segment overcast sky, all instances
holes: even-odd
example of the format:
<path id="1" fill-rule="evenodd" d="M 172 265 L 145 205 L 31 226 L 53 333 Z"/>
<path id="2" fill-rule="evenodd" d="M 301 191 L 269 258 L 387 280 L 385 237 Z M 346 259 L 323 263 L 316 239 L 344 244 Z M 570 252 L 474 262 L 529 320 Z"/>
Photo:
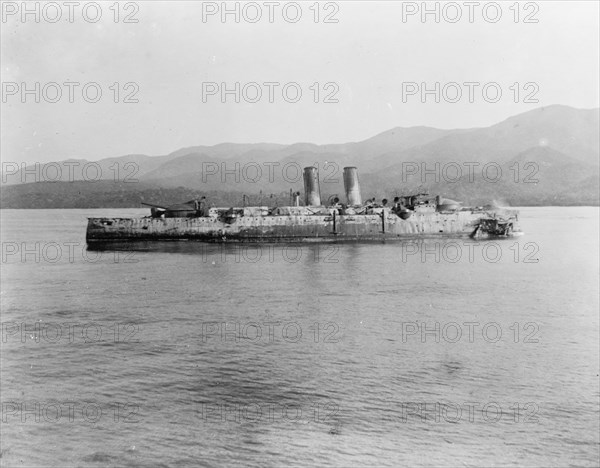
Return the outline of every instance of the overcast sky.
<path id="1" fill-rule="evenodd" d="M 315 23 L 313 2 L 301 3 L 301 18 L 294 24 L 295 7 L 274 6 L 273 22 L 269 22 L 269 6 L 259 1 L 263 17 L 253 24 L 257 11 L 253 6 L 241 11 L 239 24 L 231 14 L 222 21 L 220 14 L 202 16 L 222 2 L 140 2 L 119 8 L 119 21 L 115 23 L 111 2 L 100 2 L 102 17 L 93 24 L 95 9 L 76 7 L 70 23 L 68 7 L 60 2 L 62 17 L 52 24 L 59 10 L 52 6 L 40 12 L 39 24 L 34 15 L 9 14 L 22 3 L 4 2 L 2 28 L 2 160 L 32 163 L 71 158 L 97 159 L 134 153 L 161 155 L 186 146 L 226 142 L 331 143 L 363 140 L 393 127 L 430 126 L 441 128 L 486 127 L 510 116 L 545 105 L 564 104 L 579 108 L 598 108 L 599 2 L 539 2 L 520 5 L 518 23 L 510 2 L 501 3 L 501 18 L 494 24 L 495 7 L 474 7 L 472 24 L 469 20 L 469 6 L 457 1 L 463 16 L 454 23 L 458 9 L 441 5 L 439 24 L 432 13 L 423 21 L 419 13 L 402 17 L 422 2 L 340 2 L 319 6 L 319 21 Z M 255 104 L 229 94 L 224 104 L 219 93 L 203 97 L 203 83 L 233 84 L 261 83 L 262 99 Z M 440 84 L 441 102 L 427 94 L 427 104 L 408 82 Z M 463 94 L 457 103 L 444 102 L 441 87 L 450 82 L 460 83 Z M 83 84 L 95 82 L 103 92 L 97 103 L 86 102 L 82 94 Z M 497 103 L 487 102 L 482 93 L 483 84 L 498 83 L 503 95 Z M 303 95 L 297 103 L 286 102 L 282 94 L 283 84 L 294 82 L 286 96 L 293 101 L 298 86 Z M 32 90 L 40 82 L 39 104 L 34 93 L 22 96 L 22 82 Z M 61 83 L 62 98 L 54 104 L 56 87 L 44 85 L 50 82 Z M 473 102 L 469 102 L 469 89 L 463 82 L 475 82 Z M 448 99 L 456 99 L 456 89 L 451 85 L 445 87 Z M 264 82 L 275 82 L 273 102 L 269 102 L 269 87 Z M 81 83 L 73 86 L 73 102 L 69 102 L 69 86 L 64 82 Z M 248 100 L 256 98 L 255 88 L 246 87 Z M 94 99 L 96 85 L 87 88 L 89 101 Z M 497 85 L 491 86 L 486 97 L 493 101 Z M 131 92 L 138 103 L 122 103 Z M 127 13 L 138 23 L 124 23 Z M 327 14 L 338 23 L 324 23 Z M 336 102 L 323 102 L 330 93 Z M 116 97 L 114 83 L 119 83 L 120 93 Z M 315 83 L 319 83 L 320 93 L 315 97 Z M 514 82 L 519 83 L 520 91 L 516 96 Z"/>

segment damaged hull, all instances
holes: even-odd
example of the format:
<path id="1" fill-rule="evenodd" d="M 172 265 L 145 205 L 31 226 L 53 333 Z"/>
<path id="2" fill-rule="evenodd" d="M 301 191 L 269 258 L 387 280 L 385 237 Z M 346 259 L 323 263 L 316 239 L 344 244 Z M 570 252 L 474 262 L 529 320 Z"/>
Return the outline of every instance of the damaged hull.
<path id="1" fill-rule="evenodd" d="M 388 209 L 376 214 L 340 215 L 333 212 L 328 215 L 292 215 L 242 216 L 231 219 L 215 217 L 158 218 L 154 217 L 138 218 L 89 218 L 86 236 L 87 243 L 102 243 L 114 241 L 147 241 L 192 240 L 221 243 L 234 242 L 255 242 L 266 243 L 289 242 L 346 242 L 392 240 L 428 237 L 460 237 L 475 236 L 482 237 L 494 235 L 492 231 L 480 228 L 496 218 L 500 212 L 467 210 L 444 212 L 413 213 L 408 219 L 403 219 Z M 511 232 L 502 235 L 511 235 L 518 216 L 515 211 L 501 210 L 502 219 L 511 220 Z"/>

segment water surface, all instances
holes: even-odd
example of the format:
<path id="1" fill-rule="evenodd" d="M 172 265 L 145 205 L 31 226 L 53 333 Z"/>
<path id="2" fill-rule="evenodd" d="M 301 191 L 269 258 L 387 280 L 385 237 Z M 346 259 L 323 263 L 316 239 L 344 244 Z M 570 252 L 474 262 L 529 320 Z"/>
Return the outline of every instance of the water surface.
<path id="1" fill-rule="evenodd" d="M 89 252 L 85 249 L 86 216 L 134 216 L 147 210 L 2 210 L 2 219 L 2 466 L 104 467 L 167 466 L 450 466 L 598 466 L 599 446 L 598 208 L 522 208 L 522 226 L 527 235 L 516 239 L 473 243 L 465 240 L 408 243 L 251 247 L 206 245 L 192 242 L 135 245 L 133 249 Z"/>

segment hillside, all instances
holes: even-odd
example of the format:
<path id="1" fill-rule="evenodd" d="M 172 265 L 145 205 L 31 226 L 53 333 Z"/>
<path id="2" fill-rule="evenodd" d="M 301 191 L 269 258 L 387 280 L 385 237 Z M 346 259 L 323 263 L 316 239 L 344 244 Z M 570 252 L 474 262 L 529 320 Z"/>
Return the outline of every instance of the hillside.
<path id="1" fill-rule="evenodd" d="M 163 156 L 130 155 L 105 159 L 91 163 L 84 160 L 68 160 L 77 167 L 70 175 L 65 160 L 53 164 L 63 167 L 60 182 L 45 182 L 43 166 L 37 176 L 20 172 L 3 174 L 1 208 L 117 207 L 138 206 L 140 200 L 163 202 L 165 197 L 190 198 L 192 193 L 211 193 L 225 204 L 232 204 L 243 195 L 280 194 L 304 189 L 299 172 L 305 166 L 317 164 L 320 168 L 323 199 L 335 193 L 343 199 L 342 168 L 348 165 L 358 166 L 364 197 L 380 197 L 426 190 L 470 203 L 484 203 L 495 199 L 518 205 L 599 205 L 598 171 L 600 158 L 599 109 L 585 110 L 557 105 L 535 109 L 512 117 L 486 128 L 443 130 L 428 127 L 394 128 L 363 141 L 322 145 L 299 143 L 288 145 L 266 143 L 248 144 L 226 143 L 213 146 L 198 146 L 183 148 Z M 486 165 L 501 172 L 499 179 L 491 182 L 482 171 Z M 48 178 L 56 178 L 53 167 L 47 167 Z M 95 182 L 83 180 L 86 176 L 101 179 Z M 469 167 L 474 168 L 474 174 L 468 174 Z M 81 170 L 89 165 L 87 175 Z"/>

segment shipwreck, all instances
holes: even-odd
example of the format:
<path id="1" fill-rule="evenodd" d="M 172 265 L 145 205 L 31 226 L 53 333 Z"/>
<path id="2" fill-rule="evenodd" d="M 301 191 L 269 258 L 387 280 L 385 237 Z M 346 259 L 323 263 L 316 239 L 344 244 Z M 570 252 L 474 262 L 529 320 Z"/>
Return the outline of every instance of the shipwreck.
<path id="1" fill-rule="evenodd" d="M 290 192 L 290 206 L 259 206 L 219 207 L 209 206 L 204 197 L 184 203 L 168 206 L 150 205 L 150 216 L 138 218 L 88 218 L 86 237 L 88 244 L 118 241 L 148 241 L 193 240 L 222 243 L 231 242 L 346 242 L 392 240 L 428 237 L 508 237 L 522 234 L 518 226 L 518 211 L 491 206 L 463 207 L 462 203 L 423 193 L 395 198 L 391 201 L 362 200 L 357 167 L 344 167 L 345 204 L 336 197 L 325 205 L 321 201 L 318 169 L 307 166 L 304 170 L 304 199 L 302 204 L 300 192 Z"/>

